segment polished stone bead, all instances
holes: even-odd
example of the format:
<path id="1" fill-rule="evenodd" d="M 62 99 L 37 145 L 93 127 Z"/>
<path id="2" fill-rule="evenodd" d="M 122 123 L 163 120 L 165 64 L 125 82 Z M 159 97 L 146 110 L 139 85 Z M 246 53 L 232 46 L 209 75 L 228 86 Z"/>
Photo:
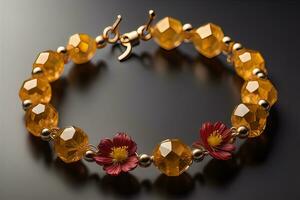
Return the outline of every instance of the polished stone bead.
<path id="1" fill-rule="evenodd" d="M 241 90 L 241 95 L 243 103 L 245 103 L 258 104 L 260 100 L 266 100 L 269 104 L 271 107 L 277 100 L 277 91 L 276 89 L 269 80 L 263 79 L 257 79 L 259 78 L 251 80 L 245 82 Z"/>
<path id="2" fill-rule="evenodd" d="M 56 52 L 52 51 L 46 51 L 40 53 L 33 64 L 33 69 L 37 67 L 39 67 L 42 71 L 42 73 L 39 73 L 33 76 L 37 77 L 40 77 L 45 78 L 50 82 L 52 82 L 56 80 L 60 77 L 64 70 L 64 59 L 62 55 Z"/>
<path id="3" fill-rule="evenodd" d="M 154 149 L 153 156 L 153 162 L 154 164 L 160 171 L 168 176 L 178 176 L 187 170 L 191 164 L 193 159 L 191 150 L 187 145 L 183 143 L 178 139 L 168 139 L 164 141 L 163 141 Z"/>
<path id="4" fill-rule="evenodd" d="M 264 129 L 265 129 L 268 113 L 265 109 L 256 104 L 244 104 L 242 103 L 237 106 L 232 114 L 231 118 L 232 126 L 238 128 L 242 126 L 246 127 L 249 131 L 248 137 L 255 137 L 260 136 Z"/>
<path id="5" fill-rule="evenodd" d="M 90 61 L 95 54 L 97 49 L 97 45 L 95 40 L 93 38 L 86 34 L 73 34 L 69 39 L 67 47 L 67 50 L 71 60 L 75 63 L 78 64 L 86 63 L 86 62 Z"/>
<path id="6" fill-rule="evenodd" d="M 66 163 L 70 163 L 75 162 L 83 158 L 83 157 L 88 149 L 89 142 L 88 141 L 88 137 L 84 131 L 79 128 L 72 126 L 71 127 L 60 129 L 57 134 L 54 138 L 54 149 L 57 155 L 60 159 Z"/>
<path id="7" fill-rule="evenodd" d="M 216 56 L 220 54 L 222 50 L 222 40 L 224 36 L 222 29 L 218 26 L 214 24 L 210 23 L 206 24 L 207 25 L 202 26 L 195 30 L 191 39 L 193 42 L 195 47 L 200 53 L 206 57 L 211 58 Z"/>
<path id="8" fill-rule="evenodd" d="M 23 82 L 21 89 L 20 87 L 19 96 L 21 100 L 21 101 L 30 100 L 32 104 L 43 103 L 48 103 L 51 99 L 52 92 L 51 91 L 51 87 L 48 81 L 44 79 L 38 78 L 31 78 Z"/>
<path id="9" fill-rule="evenodd" d="M 25 120 L 26 127 L 29 132 L 35 136 L 40 136 L 42 130 L 46 128 L 49 129 L 57 127 L 58 123 L 58 113 L 54 107 L 49 104 L 46 104 L 40 103 L 38 104 L 33 106 L 28 110 L 26 111 Z"/>
<path id="10" fill-rule="evenodd" d="M 234 50 L 232 60 L 236 70 L 237 74 L 245 80 L 248 80 L 254 77 L 253 70 L 257 68 L 258 69 L 265 73 L 267 73 L 265 66 L 265 62 L 264 59 L 260 53 L 256 51 L 247 49 L 243 49 L 235 51 Z"/>
<path id="11" fill-rule="evenodd" d="M 158 44 L 161 47 L 167 50 L 169 50 L 173 49 L 177 47 L 182 43 L 184 39 L 184 35 L 183 28 L 181 22 L 173 18 L 170 17 L 166 17 L 161 20 L 151 29 L 151 33 L 154 39 Z"/>

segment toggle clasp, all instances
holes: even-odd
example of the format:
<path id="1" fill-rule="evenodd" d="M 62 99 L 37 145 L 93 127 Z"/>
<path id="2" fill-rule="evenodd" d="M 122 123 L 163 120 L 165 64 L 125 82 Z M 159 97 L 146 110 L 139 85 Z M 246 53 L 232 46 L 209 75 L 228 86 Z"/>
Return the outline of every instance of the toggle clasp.
<path id="1" fill-rule="evenodd" d="M 119 40 L 122 46 L 123 46 L 127 49 L 118 57 L 119 61 L 122 61 L 126 59 L 131 55 L 133 46 L 135 46 L 139 44 L 140 42 L 140 40 L 142 40 L 146 41 L 152 38 L 151 34 L 149 30 L 150 26 L 153 21 L 154 17 L 155 19 L 155 14 L 153 10 L 149 10 L 149 16 L 148 20 L 146 24 L 139 27 L 138 29 L 124 34 L 119 37 Z"/>

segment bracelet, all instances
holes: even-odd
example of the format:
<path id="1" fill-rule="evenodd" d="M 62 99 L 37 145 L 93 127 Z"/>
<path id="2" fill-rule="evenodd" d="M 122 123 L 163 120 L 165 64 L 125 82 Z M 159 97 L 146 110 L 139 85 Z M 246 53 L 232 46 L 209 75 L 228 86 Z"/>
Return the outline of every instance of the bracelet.
<path id="1" fill-rule="evenodd" d="M 102 166 L 104 171 L 110 175 L 116 175 L 133 170 L 138 166 L 147 167 L 153 163 L 161 172 L 168 176 L 178 176 L 187 170 L 192 163 L 202 161 L 204 157 L 209 156 L 215 159 L 224 160 L 231 159 L 235 148 L 234 144 L 237 138 L 245 139 L 260 136 L 265 128 L 270 109 L 277 100 L 277 90 L 267 77 L 264 59 L 259 52 L 245 48 L 239 43 L 234 42 L 228 36 L 224 36 L 222 29 L 213 23 L 209 23 L 196 29 L 189 24 L 182 25 L 180 21 L 170 17 L 165 17 L 152 26 L 155 15 L 154 11 L 150 10 L 147 22 L 136 30 L 121 35 L 119 29 L 122 16 L 118 16 L 113 25 L 106 27 L 102 33 L 94 39 L 86 34 L 75 34 L 70 37 L 66 47 L 60 47 L 55 51 L 44 51 L 39 54 L 33 64 L 32 76 L 22 84 L 19 94 L 23 107 L 26 112 L 25 117 L 26 128 L 31 134 L 45 141 L 53 142 L 54 150 L 59 158 L 66 163 L 71 163 L 84 159 Z M 221 122 L 212 123 L 208 122 L 203 123 L 199 133 L 199 137 L 190 147 L 178 139 L 166 139 L 158 144 L 151 155 L 137 153 L 137 145 L 134 140 L 125 133 L 118 133 L 111 139 L 106 138 L 101 140 L 97 147 L 89 143 L 87 134 L 80 128 L 73 126 L 65 128 L 58 128 L 58 113 L 50 103 L 51 99 L 51 87 L 50 83 L 56 81 L 62 74 L 66 63 L 71 60 L 76 64 L 81 64 L 90 61 L 95 54 L 96 50 L 103 48 L 108 44 L 120 44 L 126 50 L 117 58 L 121 61 L 127 59 L 131 54 L 133 47 L 143 41 L 147 41 L 153 38 L 161 48 L 168 50 L 174 49 L 184 42 L 193 43 L 197 51 L 202 55 L 208 58 L 215 57 L 222 53 L 226 56 L 228 62 L 233 64 L 236 72 L 245 82 L 241 89 L 241 103 L 235 108 L 231 116 L 232 128 L 227 128 L 225 124 Z"/>

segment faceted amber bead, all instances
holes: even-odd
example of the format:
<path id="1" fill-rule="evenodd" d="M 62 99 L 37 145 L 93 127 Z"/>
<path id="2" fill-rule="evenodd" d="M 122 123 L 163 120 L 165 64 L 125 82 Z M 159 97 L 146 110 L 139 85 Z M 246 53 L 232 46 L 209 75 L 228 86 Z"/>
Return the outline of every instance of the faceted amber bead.
<path id="1" fill-rule="evenodd" d="M 161 20 L 151 29 L 151 33 L 155 41 L 157 42 L 159 46 L 167 50 L 169 50 L 173 49 L 177 47 L 181 44 L 184 39 L 184 35 L 182 26 L 181 22 L 173 18 L 169 17 L 166 17 Z"/>
<path id="2" fill-rule="evenodd" d="M 253 50 L 245 49 L 240 49 L 242 50 L 235 51 L 232 58 L 237 74 L 245 80 L 248 80 L 254 77 L 253 71 L 255 68 L 259 69 L 264 72 L 267 73 L 265 66 L 265 62 L 262 56 L 259 52 Z"/>
<path id="3" fill-rule="evenodd" d="M 222 29 L 218 26 L 214 24 L 210 23 L 206 24 L 207 25 L 202 26 L 195 30 L 191 39 L 192 40 L 194 44 L 196 49 L 203 55 L 209 58 L 215 57 L 216 56 L 220 54 L 222 50 L 222 40 L 224 36 Z"/>
<path id="4" fill-rule="evenodd" d="M 49 104 L 46 104 L 40 103 L 36 105 L 31 107 L 26 113 L 25 118 L 26 127 L 29 132 L 35 136 L 40 136 L 41 132 L 44 128 L 50 129 L 51 128 L 57 127 L 58 123 L 58 114 L 54 107 Z"/>
<path id="5" fill-rule="evenodd" d="M 29 100 L 33 103 L 31 104 L 43 103 L 47 103 L 51 100 L 51 96 L 52 92 L 51 91 L 51 87 L 48 81 L 44 79 L 38 78 L 32 78 L 23 82 L 21 89 L 20 87 L 19 96 L 21 100 L 22 101 Z"/>
<path id="6" fill-rule="evenodd" d="M 56 52 L 52 51 L 46 51 L 41 53 L 40 53 L 33 64 L 33 68 L 34 68 L 38 67 L 42 69 L 42 73 L 40 73 L 34 76 L 42 77 L 46 78 L 50 82 L 57 80 L 60 77 L 64 70 L 64 59 L 62 55 Z"/>
<path id="7" fill-rule="evenodd" d="M 79 64 L 85 63 L 89 61 L 95 55 L 97 47 L 95 40 L 93 38 L 86 34 L 75 34 L 70 37 L 68 42 L 67 49 L 68 52 L 70 57 L 74 63 Z"/>
<path id="8" fill-rule="evenodd" d="M 232 126 L 237 127 L 244 126 L 249 129 L 249 133 L 248 137 L 256 137 L 260 135 L 263 131 L 265 129 L 268 113 L 267 111 L 260 106 L 256 104 L 239 104 L 235 109 L 231 117 Z"/>
<path id="9" fill-rule="evenodd" d="M 84 155 L 88 148 L 88 136 L 79 128 L 72 126 L 71 127 L 60 129 L 54 139 L 54 149 L 57 155 L 60 159 L 66 163 L 76 162 L 77 161 L 81 159 Z"/>
<path id="10" fill-rule="evenodd" d="M 190 148 L 179 140 L 180 139 L 167 139 L 159 144 L 154 150 L 153 154 L 154 158 L 153 160 L 154 164 L 160 171 L 168 176 L 178 176 L 188 169 L 192 162 L 192 153 Z"/>
<path id="11" fill-rule="evenodd" d="M 271 107 L 277 100 L 277 91 L 276 89 L 269 80 L 261 79 L 254 79 L 245 82 L 242 88 L 241 93 L 243 103 L 245 103 L 258 104 L 260 100 L 266 100 L 269 104 Z"/>

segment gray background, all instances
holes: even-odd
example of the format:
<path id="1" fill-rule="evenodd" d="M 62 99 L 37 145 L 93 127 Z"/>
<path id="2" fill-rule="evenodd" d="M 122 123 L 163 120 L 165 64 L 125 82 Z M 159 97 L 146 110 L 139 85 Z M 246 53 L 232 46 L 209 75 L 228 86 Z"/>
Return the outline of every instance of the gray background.
<path id="1" fill-rule="evenodd" d="M 8 0 L 0 3 L 0 40 L 1 44 L 0 53 L 1 124 L 0 153 L 0 199 L 61 199 L 65 200 L 88 199 L 206 199 L 280 199 L 287 198 L 291 200 L 300 198 L 299 185 L 299 108 L 299 3 L 291 1 L 219 1 L 213 0 L 179 1 L 172 0 L 156 1 L 135 1 L 113 0 L 73 1 L 69 0 L 39 1 L 30 0 L 24 1 Z M 95 164 L 83 162 L 67 166 L 57 159 L 51 150 L 51 146 L 32 137 L 26 132 L 23 119 L 24 114 L 18 96 L 18 91 L 22 81 L 29 77 L 33 60 L 40 51 L 56 48 L 65 44 L 71 34 L 82 32 L 96 36 L 115 19 L 117 14 L 123 14 L 121 29 L 123 33 L 134 29 L 146 21 L 148 9 L 155 9 L 159 19 L 165 16 L 173 16 L 185 23 L 191 23 L 196 27 L 207 22 L 213 22 L 220 25 L 226 34 L 248 47 L 262 52 L 266 61 L 270 77 L 279 90 L 279 101 L 272 111 L 267 130 L 264 136 L 244 143 L 233 160 L 226 162 L 212 161 L 208 159 L 201 163 L 193 165 L 187 173 L 177 178 L 168 178 L 162 175 L 153 167 L 146 169 L 137 169 L 130 174 L 114 178 L 105 175 L 101 168 Z M 202 122 L 221 120 L 230 125 L 230 116 L 233 109 L 240 101 L 239 92 L 242 82 L 234 73 L 231 67 L 224 62 L 224 58 L 209 60 L 200 57 L 191 44 L 184 44 L 179 49 L 169 52 L 161 51 L 154 42 L 150 41 L 142 44 L 134 49 L 135 54 L 128 61 L 121 63 L 116 59 L 121 50 L 118 46 L 99 50 L 91 63 L 77 66 L 70 64 L 66 66 L 63 78 L 52 84 L 54 92 L 53 103 L 60 113 L 60 126 L 77 125 L 88 133 L 91 144 L 98 144 L 100 138 L 113 136 L 117 131 L 127 131 L 139 145 L 139 152 L 151 153 L 155 145 L 164 139 L 178 137 L 190 145 L 198 136 L 198 131 Z"/>

